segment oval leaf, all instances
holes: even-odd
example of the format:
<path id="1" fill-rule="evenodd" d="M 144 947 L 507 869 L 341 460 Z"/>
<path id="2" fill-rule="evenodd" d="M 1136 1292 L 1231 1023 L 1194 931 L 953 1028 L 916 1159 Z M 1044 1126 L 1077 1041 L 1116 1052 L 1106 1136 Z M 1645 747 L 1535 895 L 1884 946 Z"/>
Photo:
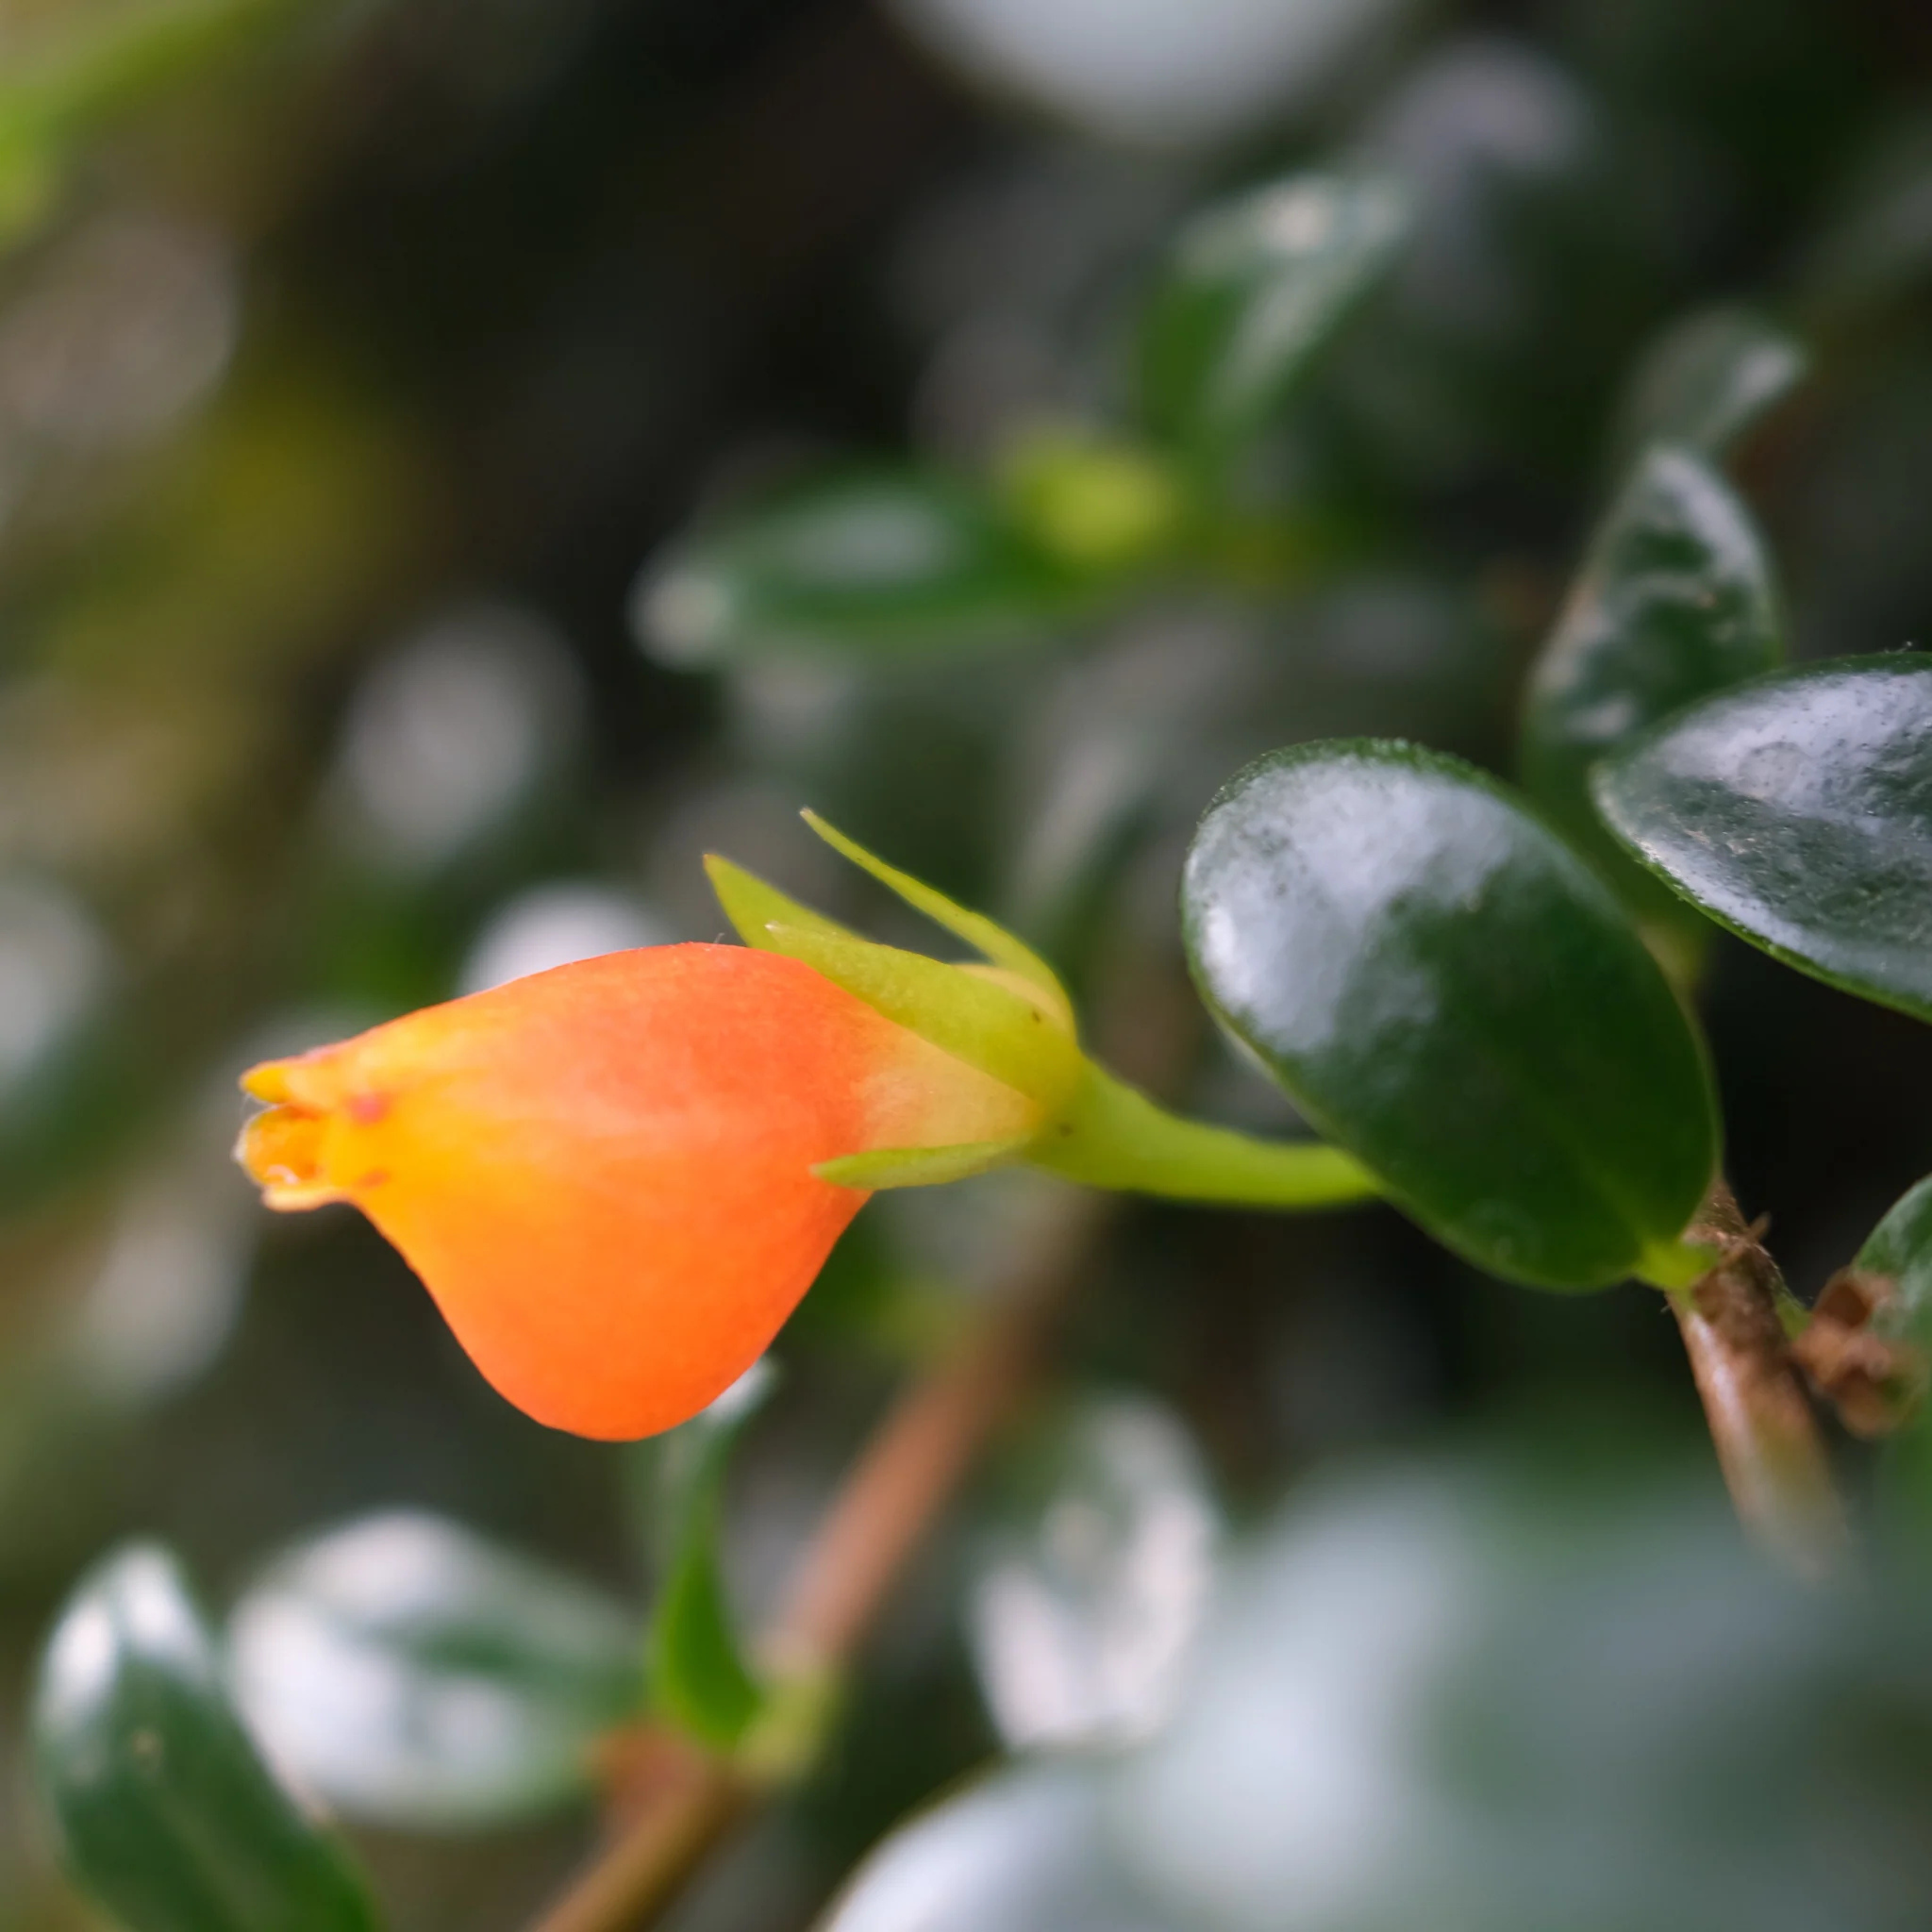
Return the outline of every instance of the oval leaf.
<path id="1" fill-rule="evenodd" d="M 1716 1115 L 1703 1056 L 1688 1021 L 1623 913 L 1592 871 L 1492 782 L 1460 760 L 1402 744 L 1359 740 L 1312 745 L 1271 754 L 1238 776 L 1204 817 L 1186 863 L 1183 909 L 1192 967 L 1210 1006 L 1262 1058 L 1312 1121 L 1379 1175 L 1392 1197 L 1444 1242 L 1498 1274 L 1544 1286 L 1603 1286 L 1652 1264 L 1659 1248 L 1673 1244 L 1698 1206 L 1715 1166 Z"/>
<path id="2" fill-rule="evenodd" d="M 638 1707 L 642 1689 L 634 1616 L 591 1587 L 428 1513 L 395 1511 L 362 1520 L 299 1545 L 272 1564 L 237 1606 L 230 1627 L 236 1694 L 279 1762 L 341 1810 L 393 1826 L 431 1830 L 482 1826 L 530 1816 L 580 1794 L 590 1784 L 595 1741 Z"/>
<path id="3" fill-rule="evenodd" d="M 910 472 L 851 478 L 806 488 L 736 520 L 687 538 L 645 572 L 633 596 L 632 620 L 640 640 L 659 661 L 692 668 L 763 654 L 875 652 L 998 641 L 1052 625 L 1076 599 L 1069 578 L 1030 548 L 979 492 L 949 479 Z"/>
<path id="4" fill-rule="evenodd" d="M 1528 787 L 1579 843 L 1621 872 L 1629 862 L 1598 820 L 1588 793 L 1588 770 L 1596 760 L 1653 722 L 1702 696 L 1771 670 L 1781 657 L 1781 624 L 1771 566 L 1748 509 L 1709 465 L 1686 450 L 1658 446 L 1646 452 L 1597 531 L 1582 571 L 1531 680 L 1522 736 L 1523 772 Z"/>
<path id="5" fill-rule="evenodd" d="M 1668 329 L 1640 363 L 1622 411 L 1616 443 L 1628 458 L 1654 442 L 1670 442 L 1718 458 L 1793 389 L 1806 374 L 1809 359 L 1802 344 L 1764 314 L 1747 307 L 1726 305 L 1697 311 Z"/>
<path id="6" fill-rule="evenodd" d="M 1406 200 L 1392 182 L 1311 174 L 1286 178 L 1198 214 L 1181 232 L 1164 276 L 1150 296 L 1140 331 L 1138 376 L 1143 413 L 1155 433 L 1214 459 L 1229 456 L 1268 424 L 1390 264 L 1407 229 Z"/>
<path id="7" fill-rule="evenodd" d="M 1833 662 L 1772 676 L 1713 697 L 1664 724 L 1600 767 L 1594 788 L 1600 812 L 1629 848 L 1710 916 L 1790 965 L 1871 1000 L 1932 1020 L 1932 662 L 1899 656 Z"/>
<path id="8" fill-rule="evenodd" d="M 78 1882 L 132 1932 L 369 1932 L 380 1922 L 359 1879 L 338 1845 L 309 1821 L 266 1768 L 224 1694 L 212 1642 L 172 1557 L 153 1546 L 136 1546 L 113 1556 L 83 1580 L 62 1615 L 42 1661 L 33 1711 L 36 1769 L 67 1863 Z"/>

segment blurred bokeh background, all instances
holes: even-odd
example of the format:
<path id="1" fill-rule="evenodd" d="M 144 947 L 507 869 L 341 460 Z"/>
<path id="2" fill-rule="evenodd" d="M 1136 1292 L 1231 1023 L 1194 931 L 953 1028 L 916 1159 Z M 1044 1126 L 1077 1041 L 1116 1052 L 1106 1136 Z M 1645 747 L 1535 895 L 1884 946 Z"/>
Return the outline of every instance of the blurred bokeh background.
<path id="1" fill-rule="evenodd" d="M 1784 578 L 1795 651 L 1898 649 L 1932 623 L 1932 15 L 1917 0 L 0 0 L 0 1928 L 87 1922 L 54 1874 L 20 1766 L 22 1697 L 34 1647 L 82 1568 L 118 1540 L 158 1536 L 225 1606 L 278 1550 L 355 1518 L 429 1510 L 644 1601 L 651 1543 L 634 1458 L 546 1432 L 501 1402 L 464 1359 L 399 1261 L 346 1212 L 269 1226 L 229 1162 L 236 1072 L 413 1006 L 619 946 L 719 935 L 698 858 L 721 849 L 803 897 L 894 929 L 796 824 L 809 803 L 896 863 L 1011 920 L 1095 1003 L 1096 1024 L 1129 1072 L 1156 1069 L 1174 1098 L 1264 1130 L 1286 1103 L 1220 1044 L 1188 992 L 1173 908 L 1179 858 L 1215 787 L 1270 746 L 1339 731 L 1410 735 L 1508 771 L 1524 671 L 1684 330 L 1785 330 L 1805 378 L 1756 421 L 1732 458 Z M 1917 1924 L 1926 1892 L 1880 1876 L 1852 1904 L 1820 1874 L 1898 1871 L 1889 1800 L 1825 1818 L 1838 1753 L 1904 1798 L 1928 1773 L 1923 1661 L 1790 1608 L 1738 1566 L 1674 1332 L 1653 1293 L 1542 1298 L 1481 1279 L 1386 1210 L 1292 1222 L 1136 1207 L 1107 1244 L 1042 1398 L 897 1604 L 832 1760 L 701 1890 L 692 1929 L 808 1924 L 863 1850 L 914 1806 L 1006 1747 L 1136 1737 L 1208 1594 L 1216 1538 L 1262 1525 L 1202 1666 L 1202 1697 L 1165 1752 L 1119 1773 L 1107 1828 L 1144 1846 L 1176 1924 L 1369 1923 L 1360 1847 L 1458 1844 L 1456 1909 L 1378 1897 L 1373 1923 L 1570 1925 Z M 1010 478 L 1015 450 L 1119 416 L 1136 292 L 1192 208 L 1302 164 L 1372 165 L 1400 178 L 1415 207 L 1412 239 L 1376 298 L 1259 453 L 1292 541 L 1211 580 L 890 635 L 772 605 L 713 650 L 731 596 L 702 535 L 850 462 Z M 1706 1008 L 1746 1208 L 1804 1292 L 1931 1163 L 1923 1030 L 1722 942 Z M 784 1341 L 787 1376 L 734 1473 L 728 1548 L 747 1605 L 769 1589 L 908 1363 L 944 1346 L 1002 1245 L 1024 1238 L 1024 1186 L 980 1182 L 869 1210 Z M 404 1932 L 521 1923 L 590 1842 L 589 1803 L 467 1833 L 391 1804 L 350 1822 Z M 1756 1820 L 1598 1920 L 1552 1906 L 1668 1816 L 1644 1766 L 1696 1752 L 1632 1714 L 1708 1700 L 1711 1784 Z M 1283 1681 L 1266 1750 L 1234 1783 L 1306 1792 L 1302 1838 L 1252 1820 L 1248 1862 L 1207 1852 L 1189 1796 L 1244 1695 L 1215 1690 L 1270 1631 Z M 1443 1826 L 1390 1767 L 1432 1672 L 1480 1708 L 1462 1737 L 1488 1822 Z M 1049 1753 L 986 1804 L 994 1864 L 1033 1833 L 1064 1849 L 1102 1802 Z M 1118 1682 L 1089 1620 L 1054 1649 L 1054 1564 L 1128 1609 Z M 1802 1842 L 1812 1890 L 1794 1882 L 1737 1916 L 1755 1830 Z M 1041 1498 L 1056 1457 L 1084 1469 L 1106 1508 L 1061 1531 Z M 1097 1892 L 998 1922 L 1158 1928 Z M 1749 1729 L 1754 1685 L 1805 1678 L 1790 1732 Z M 1736 1766 L 1781 1762 L 1777 1800 L 1737 1796 Z"/>

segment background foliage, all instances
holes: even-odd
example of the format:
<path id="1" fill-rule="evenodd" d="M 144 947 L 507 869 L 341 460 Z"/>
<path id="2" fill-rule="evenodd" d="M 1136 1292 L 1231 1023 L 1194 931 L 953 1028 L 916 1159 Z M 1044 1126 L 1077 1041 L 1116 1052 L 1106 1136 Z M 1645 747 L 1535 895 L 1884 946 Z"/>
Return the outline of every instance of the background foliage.
<path id="1" fill-rule="evenodd" d="M 1662 640 L 1637 698 L 1648 718 L 1786 655 L 1850 658 L 1910 646 L 1932 601 L 1932 37 L 1910 0 L 6 0 L 0 5 L 0 1928 L 86 1922 L 56 1874 L 23 1766 L 28 1678 L 44 1634 L 78 1580 L 170 1708 L 206 1696 L 200 1760 L 231 1819 L 256 1819 L 225 1904 L 178 1879 L 171 1911 L 264 1923 L 248 1886 L 322 1900 L 316 1925 L 363 1923 L 361 1888 L 288 1805 L 226 1714 L 209 1630 L 270 1749 L 342 1816 L 389 1922 L 404 1929 L 522 1924 L 590 1841 L 590 1755 L 648 1696 L 645 1659 L 681 1654 L 699 1702 L 681 1714 L 728 1736 L 756 1691 L 718 1654 L 721 1605 L 757 1610 L 908 1365 L 940 1354 L 1026 1238 L 1031 1196 L 1010 1177 L 868 1209 L 787 1334 L 783 1376 L 730 1445 L 684 1442 L 683 1476 L 525 1422 L 476 1377 L 400 1262 L 346 1214 L 269 1226 L 226 1159 L 248 1060 L 586 951 L 719 934 L 698 860 L 719 848 L 816 904 L 898 932 L 793 816 L 808 803 L 896 864 L 988 908 L 1049 955 L 1122 1071 L 1268 1130 L 1292 1124 L 1280 1092 L 1222 1043 L 1189 988 L 1176 908 L 1182 858 L 1216 788 L 1249 759 L 1286 745 L 1396 735 L 1524 776 L 1703 979 L 1729 1172 L 1803 1294 L 1932 1163 L 1922 947 L 1904 1011 L 1788 971 L 1709 928 L 1595 828 L 1582 797 L 1606 626 Z M 895 1603 L 828 1760 L 707 1880 L 676 1922 L 693 1928 L 813 1924 L 856 1859 L 914 1807 L 1005 1754 L 970 1795 L 892 1843 L 836 1922 L 886 1932 L 950 1873 L 1000 1871 L 989 1925 L 1915 1923 L 1929 1705 L 1909 1616 L 1888 1599 L 1854 1618 L 1768 1585 L 1738 1552 L 1671 1326 L 1652 1292 L 1545 1298 L 1504 1285 L 1384 1209 L 1303 1220 L 1137 1205 L 1108 1237 L 1045 1393 Z M 1726 623 L 1687 662 L 1684 570 L 1714 573 Z M 1268 306 L 1277 245 L 1318 256 L 1286 317 Z M 1322 221 L 1256 186 L 1306 170 Z M 41 1732 L 124 1721 L 96 1704 L 41 1712 Z"/>

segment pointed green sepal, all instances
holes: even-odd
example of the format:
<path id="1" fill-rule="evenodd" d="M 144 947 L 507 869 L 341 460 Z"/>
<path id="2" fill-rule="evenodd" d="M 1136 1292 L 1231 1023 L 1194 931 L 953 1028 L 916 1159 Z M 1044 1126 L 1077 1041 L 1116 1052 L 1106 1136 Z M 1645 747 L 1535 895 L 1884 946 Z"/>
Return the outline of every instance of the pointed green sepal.
<path id="1" fill-rule="evenodd" d="M 847 928 L 818 914 L 730 861 L 715 854 L 706 854 L 704 866 L 722 907 L 740 938 L 746 945 L 758 950 L 782 950 L 773 941 L 771 928 L 778 926 L 821 932 L 845 938 L 857 938 Z"/>
<path id="2" fill-rule="evenodd" d="M 878 858 L 808 809 L 801 814 L 808 825 L 826 843 L 881 883 L 901 899 L 978 951 L 994 965 L 1007 970 L 1049 994 L 1054 1016 L 1070 1034 L 1075 1027 L 1071 1004 L 1057 976 L 1046 963 L 1020 940 L 988 917 L 961 906 L 940 892 Z"/>
<path id="3" fill-rule="evenodd" d="M 997 981 L 915 953 L 851 937 L 821 922 L 808 928 L 776 923 L 766 928 L 770 945 L 816 970 L 896 1023 L 1031 1099 L 1049 1114 L 1060 1111 L 1077 1082 L 1081 1058 L 1072 1036 L 1048 1020 L 1034 1003 Z"/>
<path id="4" fill-rule="evenodd" d="M 1032 1144 L 1025 1156 L 1031 1164 L 1072 1180 L 1102 1187 L 1210 1203 L 1292 1208 L 1339 1205 L 1372 1198 L 1381 1191 L 1372 1174 L 1352 1156 L 1323 1142 L 1265 1142 L 1231 1130 L 1186 1120 L 1170 1114 L 1089 1060 L 1083 1062 L 1082 1082 L 1067 1109 Z"/>
<path id="5" fill-rule="evenodd" d="M 938 1184 L 969 1178 L 1012 1161 L 1030 1144 L 1027 1136 L 938 1147 L 881 1149 L 838 1158 L 818 1164 L 812 1170 L 818 1178 L 841 1186 L 873 1191 L 902 1187 Z"/>

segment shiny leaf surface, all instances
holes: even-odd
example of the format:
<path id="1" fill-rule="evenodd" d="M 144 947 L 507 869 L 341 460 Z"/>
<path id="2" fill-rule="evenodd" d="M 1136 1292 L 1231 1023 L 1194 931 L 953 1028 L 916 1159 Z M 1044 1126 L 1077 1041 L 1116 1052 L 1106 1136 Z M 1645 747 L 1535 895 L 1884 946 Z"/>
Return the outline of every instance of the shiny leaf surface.
<path id="1" fill-rule="evenodd" d="M 372 1932 L 380 1921 L 358 1876 L 338 1845 L 306 1818 L 266 1767 L 227 1700 L 212 1640 L 171 1556 L 145 1544 L 113 1555 L 85 1578 L 67 1605 L 46 1648 L 37 1687 L 33 1724 L 36 1770 L 65 1861 L 74 1876 L 129 1932 Z"/>
<path id="2" fill-rule="evenodd" d="M 596 1589 L 441 1518 L 418 1512 L 391 1512 L 356 1522 L 298 1546 L 272 1563 L 236 1608 L 230 1628 L 236 1694 L 279 1762 L 344 1811 L 406 1828 L 430 1830 L 489 1825 L 530 1815 L 580 1795 L 588 1784 L 595 1740 L 637 1707 L 641 1690 L 633 1616 Z"/>
<path id="3" fill-rule="evenodd" d="M 1311 174 L 1288 178 L 1200 213 L 1183 232 L 1144 314 L 1138 350 L 1142 411 L 1155 432 L 1212 460 L 1234 453 L 1276 415 L 1389 266 L 1407 230 L 1406 200 L 1390 182 Z"/>
<path id="4" fill-rule="evenodd" d="M 1522 759 L 1526 782 L 1575 841 L 1622 874 L 1628 861 L 1598 820 L 1587 792 L 1590 766 L 1642 728 L 1701 697 L 1773 668 L 1781 655 L 1781 625 L 1770 562 L 1748 508 L 1717 472 L 1689 451 L 1660 446 L 1647 450 L 1598 530 L 1582 572 L 1532 677 L 1524 722 Z"/>
<path id="5" fill-rule="evenodd" d="M 1932 663 L 1903 655 L 1824 664 L 1774 676 L 1710 698 L 1642 738 L 1598 771 L 1594 794 L 1606 820 L 1631 850 L 1705 913 L 1788 964 L 1874 1000 L 1932 1020 Z"/>
<path id="6" fill-rule="evenodd" d="M 1299 747 L 1262 759 L 1234 779 L 1203 819 L 1186 865 L 1183 910 L 1193 971 L 1210 1006 L 1264 1061 L 1312 1121 L 1378 1174 L 1392 1198 L 1444 1242 L 1498 1274 L 1553 1288 L 1599 1286 L 1654 1264 L 1696 1210 L 1716 1162 L 1715 1110 L 1701 1048 L 1670 990 L 1619 908 L 1592 872 L 1498 785 L 1458 760 L 1386 740 L 1344 740 Z"/>
<path id="7" fill-rule="evenodd" d="M 913 471 L 854 478 L 793 492 L 772 504 L 686 538 L 646 570 L 633 597 L 633 625 L 648 649 L 663 662 L 694 668 L 758 655 L 896 652 L 998 641 L 1050 626 L 1078 602 L 1069 578 L 1025 542 L 989 501 L 964 484 Z"/>

